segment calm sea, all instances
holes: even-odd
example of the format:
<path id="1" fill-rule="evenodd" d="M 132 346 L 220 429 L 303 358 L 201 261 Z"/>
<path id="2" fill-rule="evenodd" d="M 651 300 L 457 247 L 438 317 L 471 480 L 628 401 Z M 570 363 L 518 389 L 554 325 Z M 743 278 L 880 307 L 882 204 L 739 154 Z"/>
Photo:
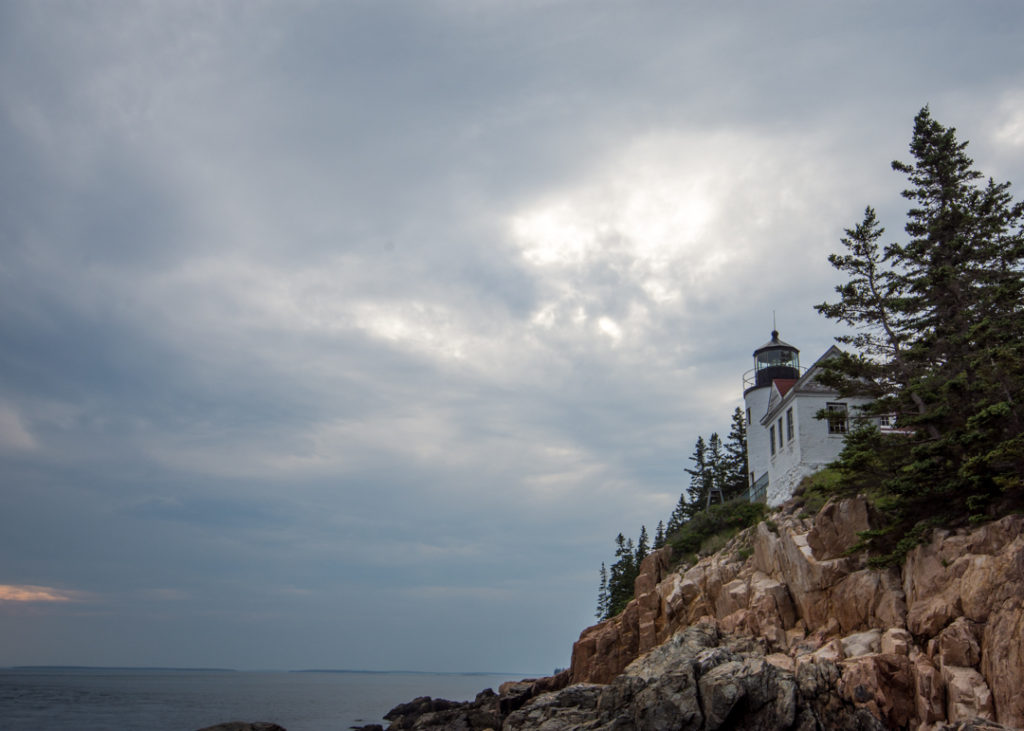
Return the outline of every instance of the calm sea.
<path id="1" fill-rule="evenodd" d="M 493 674 L 322 672 L 236 672 L 232 671 L 47 668 L 0 669 L 0 729 L 7 731 L 189 731 L 231 720 L 275 722 L 290 731 L 340 731 L 357 724 L 382 723 L 382 715 L 396 705 L 424 695 L 455 700 L 471 700 L 480 690 L 523 677 Z"/>

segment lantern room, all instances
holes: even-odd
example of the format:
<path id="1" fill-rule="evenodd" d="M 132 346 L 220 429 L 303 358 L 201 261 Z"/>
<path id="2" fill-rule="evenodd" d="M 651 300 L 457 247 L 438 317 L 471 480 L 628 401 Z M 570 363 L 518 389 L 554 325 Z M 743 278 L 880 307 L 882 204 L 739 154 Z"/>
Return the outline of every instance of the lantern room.
<path id="1" fill-rule="evenodd" d="M 800 377 L 799 354 L 799 349 L 780 340 L 778 331 L 771 331 L 771 340 L 754 351 L 753 355 L 755 363 L 754 376 L 752 387 L 757 388 L 768 386 L 776 379 L 796 379 Z"/>

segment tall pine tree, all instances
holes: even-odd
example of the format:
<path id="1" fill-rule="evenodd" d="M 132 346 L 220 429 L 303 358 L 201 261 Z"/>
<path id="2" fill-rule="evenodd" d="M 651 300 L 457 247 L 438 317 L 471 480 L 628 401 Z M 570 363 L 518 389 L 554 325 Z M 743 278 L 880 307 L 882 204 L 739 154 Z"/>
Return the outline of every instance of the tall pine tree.
<path id="1" fill-rule="evenodd" d="M 709 459 L 708 445 L 702 436 L 698 436 L 690 461 L 693 462 L 693 467 L 684 469 L 691 477 L 689 486 L 686 492 L 687 498 L 685 508 L 687 518 L 691 517 L 700 511 L 704 509 L 709 491 L 714 478 L 712 468 Z"/>
<path id="2" fill-rule="evenodd" d="M 665 546 L 666 532 L 664 521 L 659 520 L 656 530 L 653 547 L 656 550 Z"/>
<path id="3" fill-rule="evenodd" d="M 626 539 L 623 534 L 619 533 L 616 538 L 615 563 L 610 567 L 608 581 L 608 610 L 607 617 L 615 616 L 624 609 L 634 593 L 634 584 L 637 573 L 637 568 L 635 557 L 636 550 L 632 539 Z"/>
<path id="4" fill-rule="evenodd" d="M 848 395 L 867 395 L 874 399 L 869 412 L 896 414 L 897 424 L 914 435 L 890 437 L 867 431 L 850 436 L 841 461 L 845 481 L 852 490 L 877 481 L 894 497 L 886 502 L 892 526 L 888 538 L 874 541 L 882 548 L 891 548 L 894 540 L 941 512 L 979 515 L 1008 498 L 1018 500 L 1024 495 L 1024 204 L 1011 200 L 1008 183 L 983 182 L 954 131 L 933 120 L 927 107 L 916 116 L 910 148 L 912 163 L 894 162 L 893 169 L 906 175 L 910 185 L 901 194 L 910 202 L 903 243 L 880 244 L 883 231 L 872 208 L 867 208 L 863 220 L 841 239 L 847 253 L 830 257 L 831 263 L 850 278 L 836 289 L 840 301 L 817 306 L 821 314 L 854 327 L 858 332 L 840 339 L 860 351 L 830 361 L 824 380 Z"/>
<path id="5" fill-rule="evenodd" d="M 729 500 L 742 494 L 748 488 L 747 436 L 745 416 L 741 408 L 737 406 L 732 415 L 730 429 L 724 444 L 724 460 L 722 472 L 722 488 L 725 499 Z"/>
<path id="6" fill-rule="evenodd" d="M 598 599 L 595 617 L 599 620 L 607 619 L 609 606 L 608 575 L 606 565 L 602 561 L 599 575 L 600 577 Z"/>
<path id="7" fill-rule="evenodd" d="M 717 432 L 711 434 L 707 444 L 706 456 L 708 471 L 710 475 L 704 497 L 704 502 L 699 505 L 699 509 L 703 510 L 710 505 L 712 500 L 722 500 L 724 496 L 724 488 L 726 479 L 727 467 L 726 461 L 721 440 Z"/>
<path id="8" fill-rule="evenodd" d="M 665 529 L 666 537 L 670 536 L 680 529 L 690 516 L 690 507 L 686 500 L 686 492 L 680 494 L 678 501 L 669 519 Z"/>
<path id="9" fill-rule="evenodd" d="M 649 538 L 645 525 L 642 525 L 640 534 L 636 546 L 635 555 L 635 564 L 638 571 L 643 559 L 650 553 Z"/>

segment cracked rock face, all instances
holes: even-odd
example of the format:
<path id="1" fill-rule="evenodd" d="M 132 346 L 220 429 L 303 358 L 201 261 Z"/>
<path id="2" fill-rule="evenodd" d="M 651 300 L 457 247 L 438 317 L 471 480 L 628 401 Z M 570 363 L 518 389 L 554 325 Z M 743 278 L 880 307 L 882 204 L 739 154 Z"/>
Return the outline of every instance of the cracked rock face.
<path id="1" fill-rule="evenodd" d="M 862 557 L 844 555 L 857 532 L 869 526 L 869 513 L 862 499 L 850 499 L 827 504 L 813 520 L 799 513 L 799 505 L 786 505 L 767 522 L 740 534 L 723 550 L 679 571 L 670 568 L 670 548 L 652 552 L 641 564 L 634 600 L 616 617 L 584 630 L 574 646 L 570 670 L 551 678 L 515 683 L 463 705 L 423 698 L 395 709 L 391 729 L 501 729 L 516 731 L 663 729 L 846 729 L 985 730 L 1024 726 L 1024 515 L 1013 515 L 972 530 L 936 531 L 931 541 L 912 550 L 902 568 L 868 570 Z"/>
<path id="2" fill-rule="evenodd" d="M 579 684 L 535 699 L 505 719 L 503 727 L 506 731 L 549 731 L 633 729 L 643 730 L 686 729 L 713 731 L 717 729 L 747 729 L 767 731 L 777 729 L 885 729 L 885 725 L 867 711 L 840 697 L 834 686 L 840 670 L 828 661 L 803 664 L 796 674 L 767 661 L 763 646 L 750 638 L 721 635 L 713 621 L 704 621 L 683 630 L 629 666 L 608 685 Z"/>
<path id="3" fill-rule="evenodd" d="M 787 504 L 768 521 L 742 533 L 721 551 L 688 568 L 669 570 L 668 548 L 652 553 L 642 562 L 635 598 L 619 616 L 584 630 L 573 649 L 571 680 L 575 683 L 612 683 L 637 658 L 653 651 L 680 630 L 705 620 L 714 622 L 722 633 L 751 636 L 763 643 L 774 666 L 798 672 L 809 656 L 834 663 L 840 673 L 832 687 L 889 725 L 933 730 L 932 724 L 968 722 L 976 718 L 1024 728 L 1024 544 L 1024 516 L 1013 515 L 971 530 L 936 530 L 931 541 L 912 550 L 901 568 L 867 569 L 864 557 L 845 555 L 859 532 L 871 526 L 865 500 L 854 498 L 828 503 L 813 519 L 799 513 L 798 504 Z"/>

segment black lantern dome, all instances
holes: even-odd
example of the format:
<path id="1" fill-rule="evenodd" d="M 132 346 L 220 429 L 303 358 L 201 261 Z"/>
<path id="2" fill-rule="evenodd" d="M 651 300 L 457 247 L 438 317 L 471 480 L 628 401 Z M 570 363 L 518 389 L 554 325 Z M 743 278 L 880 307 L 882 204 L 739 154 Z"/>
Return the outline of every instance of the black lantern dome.
<path id="1" fill-rule="evenodd" d="M 755 362 L 755 382 L 754 387 L 770 386 L 774 379 L 799 379 L 799 349 L 780 340 L 778 331 L 774 330 L 771 333 L 771 340 L 755 350 L 753 354 Z"/>

